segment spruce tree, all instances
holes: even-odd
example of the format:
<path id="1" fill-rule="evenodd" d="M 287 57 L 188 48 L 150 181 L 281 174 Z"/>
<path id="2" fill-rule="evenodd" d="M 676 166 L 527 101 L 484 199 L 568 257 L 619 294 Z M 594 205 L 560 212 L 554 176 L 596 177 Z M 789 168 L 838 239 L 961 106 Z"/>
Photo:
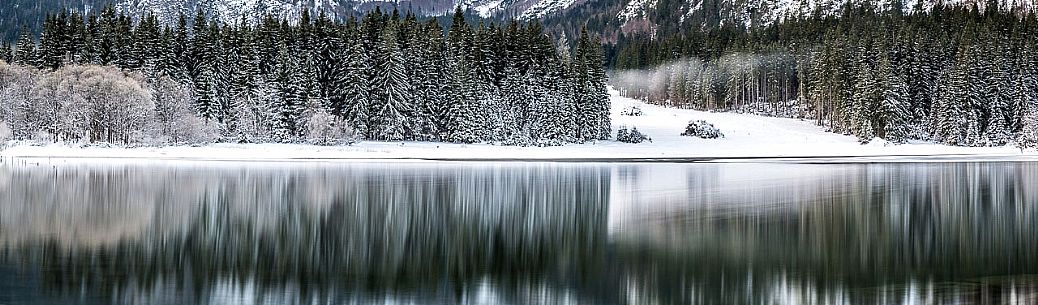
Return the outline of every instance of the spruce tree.
<path id="1" fill-rule="evenodd" d="M 860 61 L 854 87 L 852 101 L 852 133 L 863 143 L 867 143 L 875 137 L 875 127 L 873 118 L 876 114 L 875 110 L 880 101 L 882 91 L 879 82 L 882 78 L 876 75 L 875 70 L 868 55 L 864 55 L 868 52 L 864 51 L 859 54 Z"/>
<path id="2" fill-rule="evenodd" d="M 379 66 L 376 67 L 374 87 L 375 91 L 372 102 L 372 111 L 370 119 L 370 138 L 377 140 L 395 141 L 404 139 L 409 135 L 408 124 L 408 115 L 412 109 L 411 100 L 411 93 L 412 87 L 406 76 L 404 58 L 397 41 L 396 33 L 397 29 L 395 24 L 390 24 L 382 34 L 377 54 Z"/>
<path id="3" fill-rule="evenodd" d="M 3 61 L 8 63 L 12 61 L 12 53 L 13 55 L 12 46 L 7 42 L 4 42 L 0 43 L 0 61 Z"/>
<path id="4" fill-rule="evenodd" d="M 450 78 L 451 84 L 448 99 L 450 106 L 448 122 L 448 132 L 447 141 L 461 143 L 472 143 L 481 142 L 485 139 L 482 131 L 485 122 L 484 118 L 480 115 L 481 111 L 477 81 L 467 61 L 462 58 L 451 64 Z"/>
<path id="5" fill-rule="evenodd" d="M 945 77 L 941 84 L 940 95 L 937 100 L 934 111 L 935 121 L 934 125 L 936 138 L 943 143 L 951 145 L 965 145 L 966 141 L 963 128 L 967 125 L 967 107 L 969 100 L 964 92 L 967 92 L 969 78 L 967 69 L 964 67 L 955 67 L 948 72 L 944 73 Z"/>
<path id="6" fill-rule="evenodd" d="M 49 69 L 54 70 L 61 66 L 64 61 L 65 49 L 67 42 L 62 39 L 64 35 L 63 31 L 65 30 L 61 20 L 58 20 L 57 16 L 48 14 L 45 19 L 43 26 L 43 30 L 40 37 L 40 41 L 38 53 L 39 59 L 38 66 Z"/>
<path id="7" fill-rule="evenodd" d="M 13 63 L 25 66 L 33 66 L 36 64 L 37 54 L 35 42 L 33 40 L 32 35 L 27 27 L 23 27 L 23 28 L 16 45 L 16 49 L 12 59 Z"/>
<path id="8" fill-rule="evenodd" d="M 885 76 L 883 87 L 883 97 L 881 108 L 883 120 L 883 138 L 891 143 L 900 144 L 904 144 L 910 135 L 910 128 L 909 126 L 911 117 L 908 85 L 903 76 L 898 74 L 891 65 L 890 60 L 886 57 L 882 57 L 880 63 L 881 71 Z"/>
<path id="9" fill-rule="evenodd" d="M 1034 148 L 1038 147 L 1038 111 L 1034 108 L 1030 108 L 1025 114 L 1022 119 L 1022 128 L 1019 137 L 1017 141 L 1017 145 L 1022 148 Z"/>
<path id="10" fill-rule="evenodd" d="M 296 140 L 297 127 L 303 114 L 303 102 L 300 98 L 300 94 L 295 91 L 300 88 L 294 83 L 296 80 L 295 75 L 299 67 L 296 59 L 289 50 L 288 46 L 282 45 L 278 54 L 274 73 L 271 78 L 271 85 L 274 89 L 275 95 L 270 106 L 270 115 L 272 119 L 271 134 L 273 140 L 280 142 L 290 142 Z"/>

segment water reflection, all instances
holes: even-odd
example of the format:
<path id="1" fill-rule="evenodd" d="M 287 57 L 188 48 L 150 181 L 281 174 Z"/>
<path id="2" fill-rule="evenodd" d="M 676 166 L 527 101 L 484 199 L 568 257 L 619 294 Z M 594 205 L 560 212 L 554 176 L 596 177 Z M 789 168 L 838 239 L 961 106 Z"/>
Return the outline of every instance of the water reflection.
<path id="1" fill-rule="evenodd" d="M 693 303 L 880 304 L 1005 304 L 1012 300 L 1027 300 L 1026 304 L 1036 303 L 1038 281 L 1025 275 L 1038 272 L 1038 163 L 949 163 L 935 164 L 815 165 L 691 165 L 681 171 L 673 168 L 630 166 L 617 171 L 630 174 L 615 178 L 612 190 L 610 237 L 624 263 L 626 275 L 642 296 L 666 303 Z M 630 176 L 672 177 L 667 180 L 634 178 Z"/>
<path id="2" fill-rule="evenodd" d="M 595 261 L 582 258 L 602 251 L 601 228 L 605 226 L 604 207 L 608 190 L 607 169 L 569 166 L 472 166 L 448 164 L 440 165 L 403 165 L 248 167 L 239 168 L 114 166 L 110 167 L 5 167 L 4 211 L 0 219 L 0 257 L 25 277 L 25 289 L 72 298 L 85 295 L 119 303 L 180 303 L 186 300 L 198 303 L 238 301 L 315 301 L 431 300 L 455 302 L 479 299 L 525 303 L 529 298 L 546 297 L 562 300 L 571 285 Z"/>
<path id="3" fill-rule="evenodd" d="M 543 163 L 259 164 L 177 163 L 145 165 L 96 165 L 9 164 L 0 166 L 0 303 L 83 304 L 332 303 L 609 304 L 1029 304 L 1038 302 L 1038 174 L 1038 163 L 858 164 L 836 165 L 770 164 L 561 164 Z"/>

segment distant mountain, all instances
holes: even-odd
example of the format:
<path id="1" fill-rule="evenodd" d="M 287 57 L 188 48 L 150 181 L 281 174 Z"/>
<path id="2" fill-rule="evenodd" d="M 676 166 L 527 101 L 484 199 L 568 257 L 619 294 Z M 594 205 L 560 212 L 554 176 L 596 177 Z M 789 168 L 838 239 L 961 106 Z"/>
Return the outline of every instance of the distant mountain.
<path id="1" fill-rule="evenodd" d="M 976 7 L 981 10 L 990 5 L 996 5 L 1005 10 L 1023 9 L 1030 10 L 1038 6 L 1038 0 L 394 0 L 109 0 L 0 0 L 0 30 L 8 41 L 13 40 L 22 24 L 37 28 L 46 12 L 56 12 L 65 7 L 81 11 L 88 11 L 111 2 L 120 10 L 136 18 L 150 12 L 157 13 L 161 21 L 172 22 L 181 14 L 192 17 L 198 8 L 224 22 L 253 21 L 267 14 L 295 20 L 304 9 L 314 12 L 322 11 L 329 16 L 339 19 L 361 14 L 377 7 L 387 10 L 413 11 L 422 16 L 442 16 L 450 14 L 456 6 L 464 7 L 471 15 L 499 20 L 515 19 L 526 20 L 540 19 L 549 31 L 574 35 L 583 25 L 610 41 L 622 33 L 646 33 L 656 35 L 671 35 L 674 28 L 685 31 L 726 25 L 748 27 L 765 26 L 787 18 L 817 14 L 833 15 L 849 5 L 866 5 L 878 10 L 900 10 L 907 13 L 919 10 L 928 10 L 937 5 Z"/>
<path id="2" fill-rule="evenodd" d="M 323 12 L 334 19 L 343 19 L 349 16 L 362 14 L 378 7 L 387 10 L 411 11 L 421 16 L 444 16 L 453 13 L 454 8 L 460 6 L 475 16 L 500 19 L 535 19 L 564 10 L 585 0 L 359 0 L 0 0 L 0 37 L 7 41 L 14 41 L 23 25 L 38 33 L 46 14 L 59 12 L 63 9 L 86 12 L 111 4 L 121 11 L 133 17 L 139 17 L 151 12 L 156 13 L 162 22 L 175 22 L 181 13 L 191 18 L 199 8 L 224 23 L 234 23 L 242 20 L 255 21 L 267 14 L 296 21 L 302 11 Z"/>
<path id="3" fill-rule="evenodd" d="M 622 23 L 664 17 L 670 17 L 680 23 L 686 23 L 692 20 L 715 23 L 722 25 L 730 23 L 740 24 L 747 27 L 764 26 L 787 18 L 807 16 L 815 14 L 830 15 L 836 14 L 849 5 L 858 6 L 869 6 L 878 11 L 887 11 L 898 10 L 905 13 L 909 13 L 920 10 L 927 11 L 937 5 L 954 6 L 975 6 L 983 11 L 989 4 L 999 6 L 1001 10 L 1032 9 L 1038 1 L 1034 0 L 866 0 L 686 0 L 682 1 L 654 0 L 629 0 L 616 15 Z"/>
<path id="4" fill-rule="evenodd" d="M 242 20 L 253 20 L 268 14 L 293 20 L 299 17 L 301 11 L 322 12 L 333 18 L 339 19 L 363 13 L 380 6 L 383 10 L 397 9 L 401 11 L 411 11 L 422 16 L 442 16 L 451 14 L 456 6 L 469 10 L 471 14 L 486 17 L 529 19 L 539 18 L 549 14 L 563 10 L 574 4 L 576 0 L 402 0 L 396 1 L 374 0 L 116 0 L 118 9 L 135 17 L 151 12 L 158 14 L 161 21 L 172 22 L 181 14 L 191 16 L 200 8 L 223 22 L 236 22 Z"/>

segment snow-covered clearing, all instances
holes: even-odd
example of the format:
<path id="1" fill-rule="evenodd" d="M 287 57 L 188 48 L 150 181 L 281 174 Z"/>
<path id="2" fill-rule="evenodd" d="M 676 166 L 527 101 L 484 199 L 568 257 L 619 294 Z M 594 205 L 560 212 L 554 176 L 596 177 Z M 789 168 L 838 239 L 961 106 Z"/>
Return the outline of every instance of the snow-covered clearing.
<path id="1" fill-rule="evenodd" d="M 82 147 L 55 144 L 46 146 L 10 145 L 0 153 L 4 158 L 44 158 L 76 160 L 117 159 L 192 160 L 295 161 L 343 161 L 385 159 L 418 160 L 549 160 L 634 161 L 638 160 L 705 161 L 784 161 L 797 160 L 811 162 L 959 161 L 1038 160 L 1038 151 L 1030 150 L 1022 152 L 1017 147 L 968 148 L 922 143 L 899 145 L 884 145 L 882 139 L 861 146 L 855 138 L 826 132 L 809 121 L 732 113 L 716 113 L 660 107 L 621 97 L 611 90 L 613 129 L 622 126 L 633 127 L 653 138 L 650 143 L 632 144 L 609 141 L 585 144 L 573 144 L 557 147 L 513 147 L 482 144 L 460 144 L 417 142 L 382 142 L 364 141 L 350 146 L 330 147 L 290 144 L 216 144 L 199 147 L 112 148 Z M 724 132 L 725 138 L 711 140 L 680 136 L 690 120 L 706 120 Z M 629 106 L 640 106 L 644 116 L 621 116 L 620 111 Z"/>

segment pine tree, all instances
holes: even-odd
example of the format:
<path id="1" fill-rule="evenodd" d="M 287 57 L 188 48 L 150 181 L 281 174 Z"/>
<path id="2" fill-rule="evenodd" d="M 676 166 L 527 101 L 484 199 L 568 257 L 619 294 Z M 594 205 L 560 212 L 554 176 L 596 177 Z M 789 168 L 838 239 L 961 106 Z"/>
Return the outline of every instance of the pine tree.
<path id="1" fill-rule="evenodd" d="M 892 143 L 899 144 L 904 144 L 910 135 L 910 120 L 912 115 L 909 111 L 910 104 L 909 97 L 908 86 L 904 78 L 895 71 L 891 65 L 890 60 L 886 57 L 882 57 L 880 63 L 881 71 L 885 76 L 885 82 L 883 85 L 883 98 L 881 106 L 883 121 L 883 135 L 884 139 Z"/>
<path id="2" fill-rule="evenodd" d="M 132 56 L 134 56 L 133 65 L 137 66 L 148 74 L 154 75 L 160 59 L 160 54 L 164 53 L 166 47 L 163 43 L 161 30 L 156 16 L 152 13 L 148 13 L 140 20 L 136 29 L 133 33 Z"/>
<path id="3" fill-rule="evenodd" d="M 526 115 L 529 109 L 530 91 L 528 87 L 527 76 L 521 73 L 514 67 L 510 67 L 505 70 L 506 77 L 502 82 L 500 94 L 501 104 L 499 109 L 502 128 L 497 140 L 507 145 L 515 145 L 526 146 L 531 144 L 529 133 L 528 119 Z"/>
<path id="4" fill-rule="evenodd" d="M 419 140 L 439 141 L 443 139 L 447 130 L 446 125 L 447 110 L 449 105 L 443 102 L 446 95 L 443 88 L 444 69 L 446 65 L 443 54 L 443 47 L 442 30 L 436 22 L 430 19 L 415 35 L 416 43 L 412 48 L 412 82 L 415 86 L 415 126 Z"/>
<path id="5" fill-rule="evenodd" d="M 1022 119 L 1022 124 L 1023 126 L 1018 139 L 1017 145 L 1022 148 L 1034 148 L 1038 147 L 1038 111 L 1032 108 L 1027 111 Z"/>
<path id="6" fill-rule="evenodd" d="M 12 46 L 7 42 L 4 42 L 0 43 L 0 61 L 3 61 L 8 63 L 12 61 L 13 54 L 12 50 Z"/>
<path id="7" fill-rule="evenodd" d="M 576 134 L 578 142 L 599 139 L 599 128 L 597 103 L 594 90 L 594 85 L 592 78 L 590 64 L 592 48 L 586 28 L 581 31 L 573 58 L 571 68 L 572 73 L 571 78 L 576 85 L 574 94 L 575 108 L 575 119 L 577 127 Z M 680 96 L 680 92 L 684 91 L 684 68 L 678 68 L 672 76 L 669 92 L 672 97 Z"/>
<path id="8" fill-rule="evenodd" d="M 593 117 L 597 124 L 597 140 L 608 140 L 612 132 L 610 117 L 611 105 L 607 85 L 608 81 L 605 69 L 605 57 L 600 40 L 596 37 L 590 39 L 588 45 L 588 50 L 586 53 L 586 62 L 588 74 L 588 81 L 585 85 L 584 91 L 594 106 L 595 115 Z"/>
<path id="9" fill-rule="evenodd" d="M 63 65 L 65 56 L 65 49 L 69 43 L 64 39 L 64 20 L 60 20 L 57 16 L 48 14 L 44 22 L 43 29 L 40 37 L 39 54 L 39 66 L 49 69 L 54 70 Z"/>
<path id="10" fill-rule="evenodd" d="M 351 22 L 347 23 L 341 35 L 340 47 L 329 49 L 330 54 L 336 63 L 328 73 L 327 80 L 329 110 L 332 115 L 343 119 L 359 135 L 366 136 L 368 132 L 368 78 L 367 71 L 371 70 L 367 66 L 369 61 L 360 42 L 360 37 L 355 24 Z"/>
<path id="11" fill-rule="evenodd" d="M 864 51 L 859 54 L 860 61 L 854 89 L 852 101 L 852 130 L 855 136 L 863 143 L 867 143 L 875 137 L 875 127 L 873 119 L 876 113 L 876 109 L 882 97 L 878 81 L 882 79 L 874 74 L 875 69 L 866 53 L 868 51 Z"/>
<path id="12" fill-rule="evenodd" d="M 462 143 L 471 143 L 482 142 L 484 138 L 483 129 L 485 121 L 481 114 L 478 86 L 467 61 L 462 59 L 452 63 L 450 94 L 448 98 L 450 102 L 448 125 L 449 130 L 447 140 L 451 142 Z"/>
<path id="13" fill-rule="evenodd" d="M 16 49 L 12 59 L 13 63 L 25 66 L 34 66 L 36 63 L 37 55 L 35 42 L 33 40 L 32 36 L 27 27 L 23 27 L 23 28 L 16 45 Z"/>
<path id="14" fill-rule="evenodd" d="M 273 140 L 280 142 L 289 142 L 294 141 L 298 130 L 297 126 L 303 114 L 303 102 L 296 91 L 299 87 L 294 82 L 298 67 L 296 59 L 289 51 L 288 46 L 281 46 L 277 59 L 276 70 L 270 81 L 275 95 L 270 107 L 272 121 L 271 134 Z"/>
<path id="15" fill-rule="evenodd" d="M 960 51 L 964 61 L 961 67 L 964 71 L 966 79 L 966 90 L 958 92 L 967 96 L 966 107 L 966 121 L 962 145 L 969 146 L 979 146 L 986 142 L 982 135 L 984 131 L 983 124 L 984 112 L 991 102 L 996 101 L 996 95 L 991 92 L 991 76 L 990 64 L 983 59 L 978 51 L 978 46 L 967 40 L 964 44 L 964 50 Z"/>
<path id="16" fill-rule="evenodd" d="M 141 51 L 134 40 L 134 32 L 131 18 L 120 12 L 114 25 L 114 64 L 122 69 L 135 70 L 140 68 L 143 56 L 140 53 Z"/>
<path id="17" fill-rule="evenodd" d="M 373 109 L 370 119 L 370 139 L 396 141 L 405 139 L 411 131 L 407 129 L 409 124 L 407 116 L 412 109 L 411 104 L 412 99 L 410 95 L 412 88 L 406 76 L 404 58 L 397 41 L 395 24 L 390 24 L 383 33 L 378 49 L 379 65 L 376 70 L 375 81 L 373 85 L 376 93 L 372 102 Z"/>
<path id="18" fill-rule="evenodd" d="M 84 18 L 78 11 L 73 11 L 68 18 L 68 36 L 67 55 L 71 63 L 80 64 L 85 64 L 89 62 L 89 58 L 85 57 L 87 47 L 89 43 L 88 41 L 92 39 L 84 22 Z"/>
<path id="19" fill-rule="evenodd" d="M 935 122 L 934 126 L 935 130 L 934 134 L 942 143 L 953 145 L 964 145 L 966 140 L 963 130 L 964 126 L 966 126 L 968 98 L 963 92 L 967 92 L 968 72 L 964 67 L 957 67 L 948 72 L 944 73 L 945 77 L 942 83 L 940 94 L 934 109 Z"/>

